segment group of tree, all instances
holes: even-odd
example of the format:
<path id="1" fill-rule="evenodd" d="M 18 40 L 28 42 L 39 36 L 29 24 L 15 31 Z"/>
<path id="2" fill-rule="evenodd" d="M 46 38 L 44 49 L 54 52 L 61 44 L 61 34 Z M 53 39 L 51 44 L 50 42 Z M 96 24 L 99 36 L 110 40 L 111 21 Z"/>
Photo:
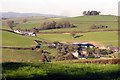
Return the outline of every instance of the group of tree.
<path id="1" fill-rule="evenodd" d="M 13 30 L 13 28 L 15 25 L 14 26 L 14 21 L 12 20 L 7 20 L 7 23 L 8 27 L 11 27 L 9 28 Z"/>
<path id="2" fill-rule="evenodd" d="M 66 28 L 71 28 L 76 27 L 68 21 L 63 21 L 65 20 L 61 21 L 57 21 L 59 22 L 54 21 L 50 22 L 44 22 L 39 25 L 37 29 L 42 30 L 53 29 Z"/>
<path id="3" fill-rule="evenodd" d="M 26 23 L 28 20 L 27 19 L 23 19 L 23 23 Z"/>
<path id="4" fill-rule="evenodd" d="M 76 34 L 76 33 L 77 32 L 73 31 L 69 34 L 71 35 L 74 40 Z"/>
<path id="5" fill-rule="evenodd" d="M 6 22 L 9 28 L 13 30 L 13 27 L 16 27 L 16 25 L 20 24 L 15 22 L 16 21 L 11 20 L 7 20 Z"/>
<path id="6" fill-rule="evenodd" d="M 50 62 L 51 56 L 48 55 L 47 52 L 46 52 L 40 48 L 37 48 L 36 51 L 39 52 L 40 56 L 41 55 L 40 61 L 45 63 L 46 62 Z"/>
<path id="7" fill-rule="evenodd" d="M 57 41 L 56 41 L 52 43 L 57 44 L 55 46 L 53 45 L 46 46 L 46 50 L 48 48 L 52 49 L 50 48 L 58 50 L 57 51 L 57 55 L 53 57 L 55 58 L 49 58 L 47 54 L 47 51 L 46 53 L 41 50 L 38 52 L 42 53 L 42 57 L 41 55 L 42 59 L 41 57 L 42 62 L 47 62 L 51 60 L 52 59 L 59 60 L 63 60 L 76 59 L 76 57 L 74 57 L 74 55 L 70 52 L 74 52 L 77 51 L 79 54 L 79 58 L 82 57 L 90 58 L 94 58 L 95 56 L 96 55 L 101 56 L 105 56 L 113 53 L 113 51 L 112 50 L 104 49 L 100 49 L 96 47 L 90 48 L 91 47 L 87 47 L 87 48 L 82 46 L 70 44 L 69 45 L 63 44 Z M 86 51 L 86 54 L 83 54 L 83 51 Z"/>
<path id="8" fill-rule="evenodd" d="M 98 11 L 85 11 L 84 10 L 83 15 L 98 15 L 102 12 Z"/>
<path id="9" fill-rule="evenodd" d="M 87 48 L 76 45 L 74 45 L 70 44 L 72 45 L 67 45 L 57 46 L 56 48 L 58 52 L 59 53 L 63 55 L 71 52 L 72 51 L 77 51 L 81 53 L 84 49 L 85 52 L 86 50 L 88 54 L 91 53 L 92 54 L 105 55 L 112 54 L 114 52 L 111 50 L 106 49 L 108 50 L 105 49 L 101 49 L 94 47 L 93 48 L 87 47 Z"/>
<path id="10" fill-rule="evenodd" d="M 61 21 L 57 21 L 59 22 L 54 21 L 50 22 L 45 22 L 41 23 L 38 27 L 33 27 L 29 29 L 26 28 L 22 29 L 20 27 L 16 27 L 16 30 L 25 31 L 38 32 L 40 31 L 38 30 L 42 30 L 53 29 L 66 28 L 71 28 L 75 27 L 72 23 L 71 25 L 69 21 L 63 21 L 65 20 Z M 11 28 L 12 28 L 14 21 L 13 22 L 9 21 L 9 23 L 8 23 Z M 26 20 L 26 18 L 24 22 L 28 21 Z"/>
<path id="11" fill-rule="evenodd" d="M 94 25 L 91 25 L 90 29 L 99 29 L 108 28 L 108 26 L 104 25 L 98 25 L 92 24 Z"/>
<path id="12" fill-rule="evenodd" d="M 65 55 L 63 55 L 59 57 L 54 59 L 54 61 L 59 61 L 68 60 L 77 59 L 72 53 L 68 53 Z"/>
<path id="13" fill-rule="evenodd" d="M 34 33 L 39 32 L 37 28 L 33 27 L 35 28 L 26 29 L 28 28 L 21 29 L 20 27 L 16 27 L 15 30 L 27 32 L 33 32 Z"/>

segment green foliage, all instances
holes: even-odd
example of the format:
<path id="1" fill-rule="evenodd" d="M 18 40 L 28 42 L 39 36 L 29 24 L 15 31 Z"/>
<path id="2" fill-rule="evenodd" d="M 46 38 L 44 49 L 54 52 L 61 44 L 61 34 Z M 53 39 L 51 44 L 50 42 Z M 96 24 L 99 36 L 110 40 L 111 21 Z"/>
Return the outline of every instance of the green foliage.
<path id="1" fill-rule="evenodd" d="M 94 25 L 94 24 L 89 28 L 92 29 L 101 29 L 108 28 L 108 26 L 104 25 Z"/>
<path id="2" fill-rule="evenodd" d="M 108 54 L 106 50 L 102 50 L 102 53 L 103 55 L 107 55 Z"/>
<path id="3" fill-rule="evenodd" d="M 69 34 L 72 36 L 73 39 L 74 37 L 76 34 L 76 33 L 77 32 L 73 31 Z"/>
<path id="4" fill-rule="evenodd" d="M 61 22 L 51 21 L 53 22 L 43 22 L 43 23 L 39 25 L 37 29 L 42 30 L 53 29 L 66 28 L 71 28 L 75 26 L 72 24 L 71 25 L 69 21 L 61 21 L 63 22 L 59 21 Z"/>
<path id="5" fill-rule="evenodd" d="M 100 64 L 91 64 L 77 63 L 73 64 L 69 63 L 44 63 L 46 64 L 40 63 L 3 63 L 2 66 L 2 71 L 7 79 L 15 79 L 15 80 L 19 78 L 23 79 L 22 80 L 30 79 L 34 80 L 33 79 L 39 80 L 37 79 L 42 79 L 46 80 L 47 79 L 51 79 L 52 76 L 52 80 L 55 79 L 68 79 L 66 80 L 73 79 L 71 80 L 78 79 L 85 79 L 83 80 L 90 79 L 109 79 L 107 80 L 114 79 L 119 80 L 120 78 L 120 73 L 118 73 L 119 68 L 118 66 L 120 65 L 116 64 L 106 64 L 108 65 Z"/>
<path id="6" fill-rule="evenodd" d="M 14 21 L 12 20 L 7 20 L 7 24 L 9 28 L 10 27 L 12 29 L 13 29 L 14 23 Z"/>
<path id="7" fill-rule="evenodd" d="M 84 10 L 83 15 L 99 15 L 100 11 L 85 11 Z"/>
<path id="8" fill-rule="evenodd" d="M 93 58 L 96 57 L 92 54 L 88 54 L 87 58 Z"/>

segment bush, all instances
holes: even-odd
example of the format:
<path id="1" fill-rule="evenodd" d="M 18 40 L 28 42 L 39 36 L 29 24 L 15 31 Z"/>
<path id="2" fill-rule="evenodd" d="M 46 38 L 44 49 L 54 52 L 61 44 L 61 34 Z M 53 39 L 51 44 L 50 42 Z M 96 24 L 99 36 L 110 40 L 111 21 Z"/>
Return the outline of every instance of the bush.
<path id="1" fill-rule="evenodd" d="M 108 26 L 104 25 L 98 25 L 92 24 L 94 25 L 91 25 L 90 29 L 99 29 L 108 28 Z"/>
<path id="2" fill-rule="evenodd" d="M 94 58 L 96 57 L 92 54 L 90 54 L 86 57 L 89 58 Z"/>

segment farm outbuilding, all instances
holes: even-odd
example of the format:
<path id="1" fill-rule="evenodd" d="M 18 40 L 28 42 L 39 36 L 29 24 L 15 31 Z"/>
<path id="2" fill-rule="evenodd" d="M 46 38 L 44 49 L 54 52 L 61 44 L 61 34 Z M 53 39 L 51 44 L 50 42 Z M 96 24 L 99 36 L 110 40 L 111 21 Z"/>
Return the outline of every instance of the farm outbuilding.
<path id="1" fill-rule="evenodd" d="M 93 44 L 87 43 L 73 43 L 73 45 L 77 45 L 83 47 L 88 47 L 92 48 L 95 47 Z"/>
<path id="2" fill-rule="evenodd" d="M 31 36 L 36 36 L 36 34 L 32 32 L 27 32 L 18 30 L 14 30 L 14 32 L 19 34 Z"/>

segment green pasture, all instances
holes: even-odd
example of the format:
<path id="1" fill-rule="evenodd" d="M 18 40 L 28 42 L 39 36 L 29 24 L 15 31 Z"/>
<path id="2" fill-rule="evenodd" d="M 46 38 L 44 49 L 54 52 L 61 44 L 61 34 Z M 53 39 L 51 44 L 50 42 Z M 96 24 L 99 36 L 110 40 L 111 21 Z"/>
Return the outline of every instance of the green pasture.
<path id="1" fill-rule="evenodd" d="M 99 79 L 103 80 L 105 79 L 108 80 L 119 80 L 120 78 L 120 73 L 118 72 L 119 68 L 119 65 L 117 64 L 94 64 L 86 63 L 88 64 L 80 63 L 73 63 L 75 64 L 71 63 L 21 63 L 15 62 L 17 63 L 10 62 L 8 63 L 3 63 L 2 66 L 2 71 L 4 75 L 7 78 L 5 79 L 20 80 L 28 80 L 28 79 L 32 80 L 36 79 L 34 80 L 44 80 L 48 79 L 50 80 L 54 80 L 58 79 L 59 80 L 63 79 L 68 80 L 83 79 L 85 80 L 90 79 L 101 80 Z"/>
<path id="2" fill-rule="evenodd" d="M 2 62 L 12 62 L 10 61 L 15 62 L 40 62 L 41 56 L 41 54 L 39 50 L 23 50 L 9 49 L 4 49 L 3 47 L 2 52 Z M 49 54 L 48 55 L 56 57 L 58 54 L 57 50 L 55 49 L 50 49 L 44 46 L 42 46 L 41 49 L 48 52 Z"/>
<path id="3" fill-rule="evenodd" d="M 103 30 L 108 30 L 112 29 L 113 30 L 117 30 L 118 28 L 118 24 L 116 20 L 117 20 L 117 17 L 115 17 L 111 15 L 99 15 L 95 16 L 80 16 L 78 17 L 64 18 L 60 20 L 66 20 L 71 21 L 69 22 L 73 24 L 78 27 L 74 28 L 70 28 L 58 29 L 54 29 L 52 30 L 54 32 L 58 32 L 73 31 L 88 31 Z M 99 25 L 105 25 L 109 27 L 105 29 L 90 29 L 91 25 L 94 25 L 92 24 Z M 42 30 L 39 32 L 50 32 L 52 31 L 51 30 Z"/>
<path id="4" fill-rule="evenodd" d="M 11 47 L 34 47 L 36 45 L 34 41 L 36 38 L 28 36 L 25 36 L 13 33 L 12 32 L 2 31 L 2 44 L 3 48 L 4 46 L 8 47 L 6 46 Z"/>
<path id="5" fill-rule="evenodd" d="M 41 58 L 41 54 L 37 51 L 33 50 L 22 50 L 8 49 L 2 49 L 2 62 L 39 62 Z"/>
<path id="6" fill-rule="evenodd" d="M 69 41 L 73 42 L 78 41 L 96 41 L 101 44 L 108 46 L 112 45 L 113 46 L 118 46 L 118 35 L 116 31 L 111 31 L 113 32 L 107 31 L 105 32 L 96 32 L 82 33 L 78 33 L 74 36 L 77 38 L 73 39 L 72 40 L 72 36 L 69 34 L 38 34 L 38 37 L 46 39 L 53 41 L 61 41 L 59 42 Z"/>
<path id="7" fill-rule="evenodd" d="M 51 21 L 55 20 L 53 21 L 62 21 L 66 20 L 71 21 L 69 22 L 73 24 L 78 27 L 75 28 L 71 28 L 67 29 L 69 28 L 60 29 L 56 29 L 52 30 L 54 32 L 60 32 L 71 31 L 75 30 L 73 31 L 92 31 L 96 30 L 96 29 L 92 30 L 94 29 L 90 29 L 91 25 L 95 24 L 96 25 L 107 25 L 108 27 L 109 28 L 103 30 L 107 30 L 112 29 L 117 30 L 118 28 L 118 24 L 116 20 L 117 20 L 117 17 L 115 17 L 111 15 L 99 15 L 95 16 L 80 16 L 76 17 L 62 18 L 51 18 L 39 17 L 35 17 L 19 18 L 14 18 L 9 20 L 13 20 L 18 23 L 20 23 L 16 26 L 22 28 L 22 29 L 26 28 L 30 29 L 28 28 L 34 27 L 38 27 L 40 23 L 41 24 L 43 22 Z M 3 25 L 2 25 L 4 29 L 8 29 L 7 28 L 9 29 L 7 26 L 6 22 L 4 21 L 3 20 Z M 50 30 L 42 30 L 39 32 L 50 32 L 52 31 Z M 25 19 L 29 20 L 25 23 L 23 23 L 24 18 Z M 99 30 L 100 30 L 102 29 L 97 29 Z"/>

